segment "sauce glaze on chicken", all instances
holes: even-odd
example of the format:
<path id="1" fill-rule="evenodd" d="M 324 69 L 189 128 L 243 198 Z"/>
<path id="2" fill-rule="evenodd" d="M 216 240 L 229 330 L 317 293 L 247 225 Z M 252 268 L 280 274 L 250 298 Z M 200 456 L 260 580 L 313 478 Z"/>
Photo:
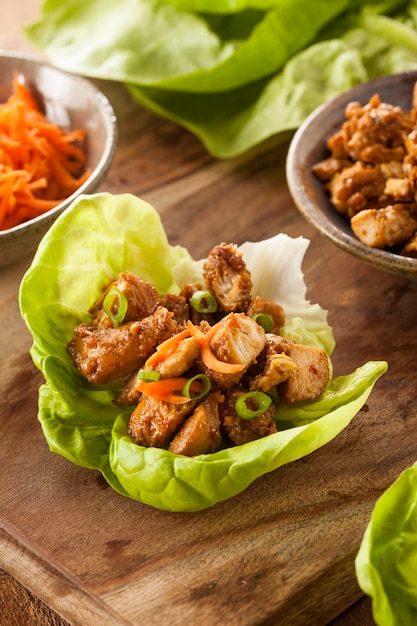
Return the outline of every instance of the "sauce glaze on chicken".
<path id="1" fill-rule="evenodd" d="M 411 110 L 404 112 L 401 107 L 382 102 L 376 93 L 363 107 L 357 102 L 352 102 L 347 105 L 345 112 L 346 119 L 340 130 L 330 137 L 326 143 L 330 156 L 314 165 L 312 171 L 322 181 L 334 208 L 349 220 L 353 231 L 364 244 L 375 248 L 388 249 L 406 256 L 417 258 L 417 86 L 414 86 Z"/>
<path id="2" fill-rule="evenodd" d="M 204 284 L 185 284 L 179 294 L 158 294 L 154 285 L 129 272 L 124 272 L 103 289 L 102 296 L 90 307 L 91 323 L 78 325 L 67 349 L 75 365 L 88 381 L 100 385 L 120 381 L 121 391 L 114 400 L 115 404 L 132 408 L 128 429 L 131 436 L 139 445 L 165 448 L 175 453 L 191 456 L 210 453 L 225 447 L 242 444 L 277 432 L 273 403 L 264 411 L 251 419 L 241 419 L 236 410 L 236 399 L 244 393 L 259 392 L 271 394 L 276 402 L 294 403 L 319 398 L 329 382 L 329 363 L 326 351 L 282 338 L 279 333 L 285 322 L 285 312 L 279 304 L 253 294 L 251 277 L 240 252 L 234 244 L 222 243 L 211 250 L 203 268 Z M 193 395 L 179 403 L 158 399 L 142 392 L 138 383 L 138 371 L 156 372 L 160 381 L 204 375 L 211 383 L 208 394 L 196 400 Z M 128 304 L 121 324 L 115 325 L 103 307 L 106 296 L 116 286 Z M 202 290 L 209 291 L 218 303 L 215 313 L 201 313 L 190 304 L 194 292 Z M 202 352 L 201 336 L 216 361 L 225 367 L 211 369 Z M 167 339 L 178 339 L 174 349 L 162 355 L 158 351 Z M 266 331 L 256 318 L 259 314 L 268 316 L 272 326 Z M 186 332 L 190 320 L 198 335 Z"/>

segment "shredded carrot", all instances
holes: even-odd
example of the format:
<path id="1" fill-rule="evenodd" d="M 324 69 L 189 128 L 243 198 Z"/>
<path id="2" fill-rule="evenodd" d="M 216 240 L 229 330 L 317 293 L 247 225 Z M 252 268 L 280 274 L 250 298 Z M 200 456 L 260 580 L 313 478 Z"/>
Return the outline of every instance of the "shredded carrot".
<path id="1" fill-rule="evenodd" d="M 78 129 L 66 132 L 47 119 L 40 109 L 36 100 L 29 90 L 16 73 L 13 80 L 13 91 L 7 102 L 0 104 L 0 230 L 8 229 L 42 214 L 56 206 L 80 187 L 91 174 L 91 169 L 86 166 L 86 155 L 81 145 L 85 137 L 85 131 Z"/>
<path id="2" fill-rule="evenodd" d="M 171 355 L 177 348 L 180 342 L 191 335 L 188 329 L 186 329 L 174 335 L 157 346 L 156 351 L 148 358 L 146 362 L 147 366 L 152 368 L 159 363 L 163 361 Z"/>
<path id="3" fill-rule="evenodd" d="M 200 345 L 200 352 L 203 363 L 211 370 L 223 374 L 230 374 L 237 373 L 243 370 L 246 364 L 237 364 L 225 362 L 218 359 L 215 355 L 211 348 L 209 341 L 203 341 Z"/>
<path id="4" fill-rule="evenodd" d="M 207 333 L 203 332 L 188 319 L 187 326 L 190 334 L 198 339 L 200 344 L 200 353 L 202 361 L 210 370 L 224 374 L 230 374 L 237 373 L 243 370 L 246 364 L 235 364 L 222 361 L 217 358 L 213 352 L 210 343 L 212 337 L 216 331 L 216 325 L 212 326 Z"/>
<path id="5" fill-rule="evenodd" d="M 166 402 L 177 404 L 181 404 L 189 402 L 191 398 L 180 395 L 183 388 L 188 379 L 184 377 L 175 377 L 177 378 L 161 379 L 157 381 L 147 382 L 140 380 L 137 381 L 136 385 L 136 389 L 148 397 Z M 199 392 L 202 390 L 203 386 L 201 382 L 197 380 L 192 382 L 190 389 L 195 392 Z"/>

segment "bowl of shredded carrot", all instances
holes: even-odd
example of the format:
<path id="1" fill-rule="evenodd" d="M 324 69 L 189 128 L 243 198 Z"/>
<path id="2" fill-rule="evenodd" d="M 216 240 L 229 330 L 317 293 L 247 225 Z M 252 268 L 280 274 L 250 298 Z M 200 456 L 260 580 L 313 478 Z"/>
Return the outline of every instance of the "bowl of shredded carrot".
<path id="1" fill-rule="evenodd" d="M 91 82 L 82 77 L 65 72 L 34 58 L 3 53 L 0 58 L 0 267 L 4 267 L 35 250 L 41 239 L 58 215 L 62 213 L 77 196 L 94 192 L 103 180 L 113 160 L 117 142 L 117 123 L 114 111 L 107 97 Z"/>

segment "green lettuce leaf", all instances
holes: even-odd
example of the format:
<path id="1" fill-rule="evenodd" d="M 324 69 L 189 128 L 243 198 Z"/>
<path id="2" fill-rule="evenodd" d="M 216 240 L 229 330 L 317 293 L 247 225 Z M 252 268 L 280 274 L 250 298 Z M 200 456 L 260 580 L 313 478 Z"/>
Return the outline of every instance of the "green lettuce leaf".
<path id="1" fill-rule="evenodd" d="M 31 40 L 46 50 L 49 57 L 57 64 L 69 70 L 79 69 L 87 75 L 161 88 L 189 92 L 222 92 L 262 78 L 279 70 L 292 55 L 312 41 L 322 27 L 346 8 L 347 0 L 281 0 L 276 8 L 269 11 L 260 11 L 218 18 L 177 10 L 171 5 L 155 0 L 120 0 L 116 3 L 111 0 L 66 0 L 49 0 L 44 5 L 42 19 L 29 26 L 26 31 Z M 291 35 L 288 37 L 288 23 L 291 23 Z M 50 38 L 52 28 L 56 33 Z M 89 42 L 80 46 L 80 41 Z"/>
<path id="2" fill-rule="evenodd" d="M 417 623 L 417 462 L 414 465 L 403 471 L 397 479 L 384 493 L 377 502 L 366 530 L 355 563 L 357 579 L 362 590 L 372 598 L 373 617 L 378 626 L 408 626 Z"/>
<path id="3" fill-rule="evenodd" d="M 229 158 L 242 153 L 273 135 L 297 128 L 317 106 L 355 85 L 380 75 L 417 69 L 417 0 L 333 0 L 221 0 L 118 0 L 45 0 L 40 17 L 26 27 L 25 32 L 30 41 L 42 50 L 51 63 L 70 71 L 93 77 L 120 81 L 126 85 L 137 103 L 184 126 L 196 135 L 212 155 L 218 158 Z"/>
<path id="4" fill-rule="evenodd" d="M 340 40 L 312 45 L 292 58 L 280 73 L 269 79 L 264 79 L 224 93 L 188 94 L 143 86 L 130 83 L 127 87 L 133 99 L 144 107 L 185 127 L 198 137 L 212 155 L 221 158 L 233 158 L 272 136 L 298 127 L 315 108 L 325 101 L 367 79 L 368 75 L 364 67 L 358 50 Z"/>
<path id="5" fill-rule="evenodd" d="M 312 452 L 332 439 L 351 421 L 366 401 L 376 381 L 386 371 L 387 363 L 378 361 L 365 364 L 349 375 L 332 380 L 325 394 L 317 401 L 284 408 L 277 402 L 276 417 L 282 431 L 260 440 L 213 454 L 189 458 L 166 451 L 138 446 L 128 435 L 127 426 L 131 408 L 115 406 L 113 399 L 120 389 L 118 384 L 99 386 L 88 383 L 74 366 L 66 348 L 76 325 L 89 319 L 87 311 L 101 293 L 101 287 L 123 271 L 130 270 L 153 282 L 160 293 L 178 293 L 183 282 L 202 280 L 202 260 L 194 260 L 185 248 L 169 244 L 158 213 L 146 202 L 130 194 L 99 193 L 80 197 L 57 220 L 44 237 L 21 283 L 19 297 L 21 314 L 33 337 L 31 357 L 46 379 L 39 392 L 39 420 L 50 449 L 74 463 L 100 471 L 112 487 L 122 494 L 159 508 L 175 511 L 192 511 L 201 509 L 237 494 L 259 476 Z M 301 237 L 295 239 L 281 234 L 261 242 L 247 242 L 240 247 L 253 280 L 253 292 L 278 301 L 286 312 L 285 336 L 325 349 L 330 358 L 335 345 L 332 330 L 327 321 L 327 313 L 318 305 L 307 300 L 302 264 L 309 241 Z"/>

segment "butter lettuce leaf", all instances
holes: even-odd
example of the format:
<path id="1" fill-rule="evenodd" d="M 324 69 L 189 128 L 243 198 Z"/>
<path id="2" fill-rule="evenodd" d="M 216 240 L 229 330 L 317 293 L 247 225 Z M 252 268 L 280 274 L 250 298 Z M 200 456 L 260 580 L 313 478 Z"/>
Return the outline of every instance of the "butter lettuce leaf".
<path id="1" fill-rule="evenodd" d="M 373 617 L 378 626 L 401 626 L 417 624 L 417 462 L 401 473 L 397 479 L 383 494 L 376 503 L 369 523 L 364 535 L 355 563 L 357 579 L 362 591 L 372 598 Z"/>
<path id="2" fill-rule="evenodd" d="M 39 17 L 24 28 L 28 39 L 41 50 L 51 63 L 69 71 L 92 77 L 119 81 L 126 85 L 133 99 L 140 105 L 183 126 L 195 134 L 215 158 L 230 158 L 246 151 L 273 135 L 296 129 L 317 106 L 357 84 L 384 74 L 397 73 L 417 69 L 417 4 L 416 0 L 276 0 L 121 0 L 45 0 Z"/>
<path id="3" fill-rule="evenodd" d="M 345 10 L 348 4 L 347 0 L 281 0 L 270 11 L 254 11 L 219 17 L 175 9 L 173 5 L 155 0 L 120 0 L 116 3 L 111 0 L 47 0 L 43 6 L 43 16 L 25 29 L 29 38 L 44 50 L 54 63 L 70 71 L 80 71 L 86 75 L 178 91 L 208 93 L 226 91 L 269 75 L 279 70 L 293 54 L 314 40 L 321 28 Z"/>
<path id="4" fill-rule="evenodd" d="M 366 401 L 377 379 L 387 370 L 385 361 L 368 362 L 347 376 L 334 379 L 318 401 L 284 408 L 277 402 L 276 418 L 281 432 L 260 440 L 212 454 L 189 458 L 163 450 L 139 446 L 128 436 L 127 425 L 132 407 L 117 407 L 112 401 L 121 389 L 117 384 L 99 386 L 88 383 L 72 363 L 66 348 L 76 325 L 89 320 L 88 309 L 101 293 L 101 288 L 121 272 L 129 270 L 154 283 L 159 293 L 178 293 L 182 283 L 201 280 L 203 259 L 194 260 L 185 248 L 169 244 L 159 216 L 154 208 L 133 194 L 99 194 L 80 196 L 56 221 L 44 237 L 20 286 L 19 298 L 21 314 L 33 338 L 31 356 L 36 366 L 42 371 L 45 381 L 39 392 L 39 420 L 50 449 L 76 464 L 99 471 L 117 492 L 158 508 L 174 511 L 190 511 L 199 510 L 236 495 L 261 475 L 312 452 L 329 441 L 348 425 Z M 261 242 L 245 242 L 240 248 L 252 276 L 253 292 L 276 300 L 283 306 L 287 317 L 283 334 L 309 345 L 316 345 L 325 349 L 330 359 L 335 344 L 332 330 L 327 321 L 327 312 L 307 299 L 302 264 L 309 242 L 302 237 L 293 239 L 282 233 Z"/>

